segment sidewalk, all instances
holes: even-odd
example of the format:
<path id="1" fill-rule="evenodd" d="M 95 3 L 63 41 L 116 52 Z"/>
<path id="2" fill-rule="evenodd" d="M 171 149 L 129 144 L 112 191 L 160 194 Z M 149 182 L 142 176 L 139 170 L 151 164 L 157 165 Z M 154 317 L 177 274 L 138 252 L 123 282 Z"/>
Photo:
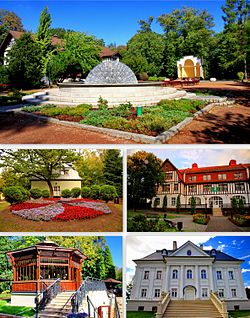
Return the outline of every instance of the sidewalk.
<path id="1" fill-rule="evenodd" d="M 243 229 L 237 226 L 230 221 L 229 221 L 227 217 L 223 217 L 219 216 L 220 217 L 211 216 L 211 218 L 209 222 L 205 231 L 208 232 L 237 232 L 250 231 L 250 228 L 243 230 Z"/>

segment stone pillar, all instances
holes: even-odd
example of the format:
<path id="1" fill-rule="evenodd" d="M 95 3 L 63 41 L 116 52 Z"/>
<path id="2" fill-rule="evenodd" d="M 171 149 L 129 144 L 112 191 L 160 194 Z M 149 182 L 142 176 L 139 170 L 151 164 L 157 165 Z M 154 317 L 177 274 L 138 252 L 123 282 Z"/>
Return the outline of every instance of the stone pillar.
<path id="1" fill-rule="evenodd" d="M 181 265 L 180 268 L 180 285 L 179 298 L 182 299 L 184 298 L 183 291 L 184 285 L 183 287 L 184 281 L 184 265 Z"/>
<path id="2" fill-rule="evenodd" d="M 199 282 L 200 281 L 199 278 L 199 266 L 197 265 L 195 265 L 195 280 L 196 294 L 196 298 L 200 299 L 198 298 L 200 298 Z"/>
<path id="3" fill-rule="evenodd" d="M 210 287 L 210 291 L 212 290 L 214 292 L 217 290 L 214 290 L 214 279 L 213 274 L 212 265 L 209 265 L 209 277 Z"/>

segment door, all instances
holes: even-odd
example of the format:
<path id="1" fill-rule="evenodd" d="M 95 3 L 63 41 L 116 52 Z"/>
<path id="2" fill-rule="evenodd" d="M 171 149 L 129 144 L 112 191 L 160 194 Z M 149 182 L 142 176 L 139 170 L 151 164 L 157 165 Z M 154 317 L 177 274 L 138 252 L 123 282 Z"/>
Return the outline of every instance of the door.
<path id="1" fill-rule="evenodd" d="M 53 187 L 54 197 L 60 197 L 61 195 L 60 186 L 55 186 Z"/>
<path id="2" fill-rule="evenodd" d="M 184 288 L 184 300 L 195 300 L 195 288 L 191 286 L 188 286 Z"/>
<path id="3" fill-rule="evenodd" d="M 209 207 L 212 208 L 222 208 L 223 206 L 223 200 L 222 198 L 218 196 L 213 196 L 215 197 L 211 197 L 209 200 Z"/>

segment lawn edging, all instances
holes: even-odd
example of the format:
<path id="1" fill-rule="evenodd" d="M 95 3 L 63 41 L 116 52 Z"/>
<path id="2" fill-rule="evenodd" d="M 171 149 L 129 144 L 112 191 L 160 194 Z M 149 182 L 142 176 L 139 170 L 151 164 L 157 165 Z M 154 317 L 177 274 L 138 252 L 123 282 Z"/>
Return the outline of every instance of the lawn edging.
<path id="1" fill-rule="evenodd" d="M 122 131 L 108 128 L 100 127 L 72 122 L 59 120 L 55 118 L 48 117 L 25 112 L 21 110 L 14 110 L 14 112 L 33 117 L 34 118 L 51 123 L 78 128 L 101 133 L 114 137 L 122 138 L 135 141 L 140 143 L 155 144 L 161 144 L 167 141 L 179 132 L 196 118 L 201 116 L 213 109 L 214 107 L 221 106 L 227 106 L 232 105 L 236 102 L 233 100 L 228 100 L 220 102 L 213 102 L 209 104 L 202 109 L 198 111 L 191 116 L 186 118 L 181 122 L 155 137 L 149 136 L 142 134 L 138 134 L 130 132 Z"/>

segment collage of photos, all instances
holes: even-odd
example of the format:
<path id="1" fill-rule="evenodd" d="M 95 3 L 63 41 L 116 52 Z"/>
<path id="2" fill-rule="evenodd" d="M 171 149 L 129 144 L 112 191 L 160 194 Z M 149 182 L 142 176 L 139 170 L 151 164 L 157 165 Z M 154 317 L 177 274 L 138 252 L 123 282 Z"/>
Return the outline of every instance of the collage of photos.
<path id="1" fill-rule="evenodd" d="M 250 5 L 248 0 L 177 0 L 2 0 L 0 4 L 0 318 L 250 318 Z"/>

